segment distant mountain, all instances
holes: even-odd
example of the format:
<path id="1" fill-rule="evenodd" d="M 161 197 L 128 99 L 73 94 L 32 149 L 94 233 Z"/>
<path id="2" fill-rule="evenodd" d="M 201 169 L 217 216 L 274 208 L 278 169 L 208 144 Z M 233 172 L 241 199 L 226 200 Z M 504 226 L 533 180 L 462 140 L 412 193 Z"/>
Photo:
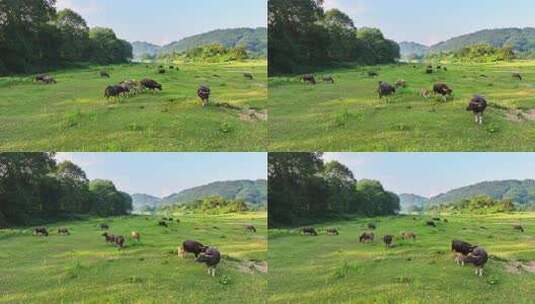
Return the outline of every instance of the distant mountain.
<path id="1" fill-rule="evenodd" d="M 429 199 L 425 197 L 413 194 L 401 194 L 399 195 L 398 195 L 400 199 L 401 210 L 404 211 L 408 211 L 410 208 L 414 206 L 420 208 L 424 208 L 424 206 L 428 203 Z"/>
<path id="2" fill-rule="evenodd" d="M 418 56 L 422 56 L 426 54 L 429 49 L 429 47 L 425 45 L 414 42 L 400 42 L 399 44 L 400 48 L 400 52 L 402 57 L 406 57 L 413 54 Z"/>
<path id="3" fill-rule="evenodd" d="M 478 44 L 488 44 L 498 48 L 508 46 L 512 46 L 515 51 L 522 53 L 535 51 L 535 28 L 513 28 L 491 29 L 483 30 L 472 33 L 459 36 L 436 44 L 429 47 L 415 42 L 403 42 L 399 43 L 402 57 L 406 57 L 412 54 L 420 55 L 425 55 L 429 53 L 452 52 L 457 51 L 467 46 Z"/>
<path id="4" fill-rule="evenodd" d="M 433 53 L 442 52 L 447 52 L 456 51 L 466 46 L 477 44 L 489 44 L 495 47 L 499 47 L 512 46 L 515 51 L 522 52 L 535 51 L 535 28 L 503 28 L 501 29 L 493 29 L 483 30 L 468 34 L 452 38 L 446 41 L 431 46 L 429 52 Z"/>
<path id="5" fill-rule="evenodd" d="M 260 27 L 255 29 L 249 28 L 241 28 L 217 30 L 185 38 L 179 41 L 164 46 L 159 52 L 161 54 L 176 52 L 178 53 L 183 52 L 201 45 L 214 44 L 220 44 L 226 47 L 235 47 L 241 45 L 245 46 L 249 52 L 258 55 L 267 55 L 267 28 L 263 27 Z"/>
<path id="6" fill-rule="evenodd" d="M 135 194 L 131 195 L 133 200 L 134 211 L 139 211 L 145 206 L 153 208 L 157 208 L 164 205 L 168 205 L 177 203 L 182 204 L 212 196 L 220 196 L 226 199 L 242 199 L 253 205 L 267 205 L 267 180 L 238 180 L 236 181 L 224 181 L 216 182 L 184 190 L 166 197 L 160 198 L 145 194 Z"/>
<path id="7" fill-rule="evenodd" d="M 488 196 L 499 200 L 506 199 L 510 199 L 514 202 L 521 205 L 535 204 L 535 180 L 513 180 L 491 181 L 487 181 L 459 188 L 453 189 L 445 193 L 429 198 L 413 194 L 399 194 L 402 211 L 407 211 L 411 206 L 424 207 L 456 202 L 465 199 L 469 199 L 478 196 Z"/>
<path id="8" fill-rule="evenodd" d="M 144 42 L 137 41 L 132 43 L 134 59 L 139 59 L 145 54 L 149 54 L 147 55 L 153 56 L 157 54 L 161 48 L 161 46 L 145 42 Z"/>
<path id="9" fill-rule="evenodd" d="M 144 206 L 154 208 L 160 205 L 162 200 L 162 199 L 157 197 L 146 194 L 133 194 L 131 195 L 133 202 L 133 206 L 135 211 L 141 210 Z"/>
<path id="10" fill-rule="evenodd" d="M 503 181 L 487 181 L 449 191 L 431 198 L 428 204 L 433 205 L 458 201 L 476 196 L 484 195 L 489 196 L 495 199 L 512 199 L 514 203 L 523 204 L 531 204 L 535 203 L 535 180 L 505 180 Z"/>
<path id="11" fill-rule="evenodd" d="M 250 180 L 239 180 L 237 181 L 228 181 L 216 182 L 182 191 L 171 195 L 162 199 L 162 204 L 171 204 L 176 203 L 181 204 L 211 196 L 220 196 L 226 199 L 242 199 L 249 203 L 256 205 L 267 204 L 267 180 L 258 180 L 254 181 Z"/>

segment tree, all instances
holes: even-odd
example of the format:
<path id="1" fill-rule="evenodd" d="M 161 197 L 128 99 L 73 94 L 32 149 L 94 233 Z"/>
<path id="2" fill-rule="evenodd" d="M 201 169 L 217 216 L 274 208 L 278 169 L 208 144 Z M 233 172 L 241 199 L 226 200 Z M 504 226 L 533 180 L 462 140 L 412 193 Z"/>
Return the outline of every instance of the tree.
<path id="1" fill-rule="evenodd" d="M 61 33 L 61 38 L 62 42 L 59 48 L 61 59 L 68 61 L 82 61 L 87 53 L 89 46 L 89 29 L 84 19 L 77 13 L 69 9 L 66 9 L 59 12 L 57 15 L 55 23 Z"/>

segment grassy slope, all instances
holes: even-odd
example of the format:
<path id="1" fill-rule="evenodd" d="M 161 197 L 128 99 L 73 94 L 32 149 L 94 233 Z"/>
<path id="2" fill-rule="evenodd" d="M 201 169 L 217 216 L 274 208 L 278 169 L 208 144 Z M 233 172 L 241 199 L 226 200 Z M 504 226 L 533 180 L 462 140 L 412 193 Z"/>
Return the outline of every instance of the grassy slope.
<path id="1" fill-rule="evenodd" d="M 327 224 L 322 227 L 338 227 L 341 233 L 339 237 L 328 236 L 321 232 L 319 237 L 305 237 L 283 231 L 269 231 L 269 249 L 268 258 L 270 262 L 269 285 L 269 303 L 278 303 L 438 303 L 532 303 L 535 296 L 535 274 L 526 272 L 515 274 L 505 271 L 506 261 L 499 261 L 493 258 L 488 261 L 483 278 L 476 277 L 472 265 L 462 268 L 456 265 L 450 252 L 451 239 L 459 238 L 482 245 L 492 255 L 509 260 L 535 261 L 535 214 L 523 214 L 492 216 L 448 217 L 449 223 L 439 223 L 436 229 L 424 226 L 425 216 L 415 221 L 410 217 L 397 217 L 373 219 L 365 219 Z M 357 239 L 370 220 L 377 223 L 376 239 L 386 234 L 394 234 L 398 236 L 401 231 L 414 231 L 417 235 L 417 241 L 395 240 L 395 247 L 387 250 L 380 239 L 371 244 L 358 244 Z M 511 224 L 520 220 L 526 229 L 524 234 L 512 230 Z"/>
<path id="2" fill-rule="evenodd" d="M 237 111 L 213 107 L 203 109 L 197 96 L 197 89 L 200 84 L 207 84 L 212 88 L 212 102 L 226 102 L 244 107 L 266 108 L 267 88 L 266 61 L 255 61 L 242 63 L 202 65 L 198 64 L 179 64 L 181 71 L 169 70 L 163 75 L 157 74 L 155 65 L 147 69 L 144 64 L 102 67 L 110 72 L 111 79 L 98 78 L 99 67 L 87 69 L 69 70 L 49 73 L 57 79 L 58 84 L 49 86 L 32 83 L 28 78 L 0 78 L 0 151 L 237 151 L 263 151 L 267 144 L 267 122 L 245 122 L 240 119 Z M 156 94 L 148 93 L 127 99 L 120 104 L 107 102 L 103 95 L 106 86 L 127 79 L 141 79 L 146 77 L 154 79 L 163 84 L 164 92 Z M 251 71 L 257 78 L 252 81 L 246 81 L 241 73 Z"/>
<path id="3" fill-rule="evenodd" d="M 0 274 L 0 303 L 197 303 L 265 303 L 265 291 L 267 287 L 267 275 L 262 273 L 241 273 L 232 259 L 225 258 L 218 268 L 217 276 L 213 278 L 208 276 L 205 265 L 193 262 L 193 255 L 184 260 L 176 255 L 177 246 L 185 239 L 197 239 L 204 243 L 216 246 L 224 255 L 243 260 L 253 259 L 266 260 L 267 241 L 265 212 L 230 216 L 180 216 L 181 224 L 174 223 L 168 229 L 157 226 L 157 218 L 146 220 L 142 216 L 67 223 L 60 224 L 70 228 L 72 235 L 67 237 L 58 236 L 55 231 L 47 238 L 33 237 L 28 229 L 23 235 L 18 231 L 0 231 L 0 259 L 2 263 Z M 127 234 L 134 229 L 143 234 L 140 244 L 128 239 L 126 249 L 119 250 L 104 242 L 96 225 L 102 222 L 110 223 L 110 232 Z M 254 223 L 258 230 L 256 234 L 246 233 L 243 228 L 244 223 Z M 222 284 L 223 279 L 230 279 L 230 283 Z"/>
<path id="4" fill-rule="evenodd" d="M 442 71 L 429 75 L 425 74 L 425 65 L 420 65 L 415 69 L 411 65 L 368 67 L 327 71 L 322 74 L 332 74 L 336 81 L 336 85 L 320 84 L 315 86 L 300 84 L 295 77 L 277 77 L 270 79 L 269 107 L 270 115 L 270 150 L 281 151 L 295 150 L 304 151 L 534 151 L 535 125 L 533 121 L 514 122 L 506 119 L 505 111 L 492 108 L 487 109 L 484 126 L 477 126 L 474 122 L 473 115 L 465 110 L 469 100 L 473 94 L 483 94 L 491 102 L 511 108 L 535 109 L 535 61 L 525 62 L 518 61 L 513 63 L 460 65 L 448 65 L 449 71 Z M 454 89 L 455 100 L 445 103 L 433 99 L 428 101 L 419 95 L 422 88 L 431 89 L 434 82 L 445 81 Z M 386 104 L 377 97 L 377 82 L 383 80 L 392 83 L 399 79 L 405 79 L 410 87 L 402 90 Z M 519 71 L 527 78 L 521 82 L 512 79 L 512 71 Z M 379 69 L 379 78 L 368 78 L 365 71 Z M 479 74 L 486 74 L 489 78 L 482 78 Z"/>

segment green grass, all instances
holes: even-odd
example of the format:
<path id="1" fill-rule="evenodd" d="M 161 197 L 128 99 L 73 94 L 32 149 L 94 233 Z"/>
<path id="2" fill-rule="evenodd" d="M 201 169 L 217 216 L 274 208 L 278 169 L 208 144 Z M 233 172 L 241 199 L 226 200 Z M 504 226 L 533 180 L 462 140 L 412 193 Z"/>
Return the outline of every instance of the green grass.
<path id="1" fill-rule="evenodd" d="M 411 216 L 388 217 L 328 223 L 315 228 L 338 227 L 340 236 L 327 236 L 324 230 L 318 237 L 301 236 L 293 230 L 270 230 L 268 258 L 270 262 L 269 281 L 269 303 L 379 303 L 443 304 L 450 303 L 516 303 L 523 304 L 532 303 L 535 296 L 535 274 L 527 271 L 509 272 L 506 267 L 516 261 L 526 263 L 535 262 L 535 213 L 482 216 L 447 216 L 449 223 L 439 222 L 435 228 L 425 226 L 425 221 L 431 217 L 421 216 L 415 222 Z M 483 277 L 476 277 L 472 264 L 461 267 L 456 264 L 450 249 L 452 239 L 461 239 L 483 246 L 491 255 Z M 377 226 L 375 242 L 370 244 L 358 244 L 358 237 L 366 228 L 368 222 L 374 222 Z M 386 249 L 381 240 L 384 234 L 396 235 L 393 248 Z M 414 231 L 417 236 L 416 241 L 402 241 L 398 235 L 403 231 Z M 512 231 L 512 223 L 520 223 L 527 229 L 524 233 Z"/>
<path id="2" fill-rule="evenodd" d="M 447 65 L 448 71 L 439 71 L 429 75 L 425 74 L 425 65 L 421 64 L 415 69 L 412 64 L 369 67 L 343 68 L 324 71 L 315 75 L 334 75 L 335 85 L 319 83 L 315 86 L 302 84 L 296 77 L 275 77 L 269 79 L 269 151 L 471 151 L 535 151 L 535 120 L 528 119 L 527 112 L 535 108 L 535 61 L 516 61 L 511 63 L 461 65 L 457 64 Z M 487 109 L 482 127 L 475 124 L 473 114 L 465 110 L 473 94 L 483 94 L 492 105 Z M 443 103 L 439 98 L 427 100 L 419 95 L 422 89 L 431 90 L 435 82 L 445 82 L 454 89 L 454 99 Z M 408 87 L 400 90 L 391 98 L 380 100 L 377 94 L 378 81 L 382 80 L 394 84 L 397 79 L 406 79 Z M 519 71 L 525 78 L 522 82 L 512 79 L 513 71 Z M 371 78 L 366 75 L 370 69 L 379 72 L 379 77 Z M 523 113 L 523 119 L 513 119 L 518 113 Z M 485 74 L 486 78 L 479 76 Z"/>
<path id="3" fill-rule="evenodd" d="M 49 73 L 59 82 L 55 85 L 45 85 L 33 83 L 30 77 L 0 77 L 0 151 L 240 151 L 265 151 L 267 144 L 267 122 L 262 120 L 246 121 L 240 118 L 240 111 L 214 106 L 214 103 L 227 103 L 238 106 L 245 110 L 251 108 L 265 110 L 267 106 L 267 73 L 265 61 L 251 61 L 239 63 L 215 64 L 179 64 L 180 71 L 166 69 L 166 74 L 157 74 L 157 65 L 134 64 L 55 71 Z M 120 102 L 107 101 L 103 95 L 107 85 L 118 84 L 121 80 L 151 78 L 163 84 L 163 92 L 154 94 L 148 93 L 125 99 Z M 212 90 L 211 106 L 202 109 L 196 90 L 202 84 L 208 84 Z M 108 70 L 112 78 L 104 79 L 99 77 L 99 70 Z M 255 80 L 245 80 L 243 72 L 252 72 Z"/>
<path id="4" fill-rule="evenodd" d="M 249 213 L 238 215 L 212 216 L 180 216 L 181 222 L 170 224 L 169 229 L 157 225 L 158 217 L 152 217 L 146 221 L 144 216 L 119 217 L 108 219 L 94 219 L 86 221 L 60 223 L 47 226 L 53 230 L 49 238 L 32 236 L 31 229 L 0 230 L 0 303 L 183 303 L 265 303 L 267 284 L 267 274 L 259 271 L 245 271 L 240 263 L 251 260 L 266 261 L 267 254 L 266 213 Z M 219 249 L 224 257 L 217 270 L 216 277 L 210 277 L 204 264 L 194 262 L 192 255 L 184 259 L 176 254 L 177 247 L 186 239 L 195 239 Z M 105 243 L 97 224 L 107 222 L 112 233 L 126 235 L 133 231 L 141 232 L 141 239 L 139 243 L 128 238 L 125 249 L 120 250 Z M 56 232 L 58 226 L 69 227 L 71 236 L 59 236 Z M 257 233 L 246 233 L 244 227 L 245 223 L 253 223 L 257 229 Z"/>

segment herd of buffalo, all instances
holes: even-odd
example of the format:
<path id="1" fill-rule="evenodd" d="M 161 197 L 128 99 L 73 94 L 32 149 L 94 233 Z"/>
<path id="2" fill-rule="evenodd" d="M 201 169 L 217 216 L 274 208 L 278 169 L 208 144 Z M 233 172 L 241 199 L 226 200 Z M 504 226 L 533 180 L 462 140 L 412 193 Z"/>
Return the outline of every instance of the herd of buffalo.
<path id="1" fill-rule="evenodd" d="M 151 92 L 162 91 L 163 89 L 162 85 L 153 79 L 146 78 L 139 81 L 134 79 L 130 80 L 125 80 L 116 85 L 110 85 L 105 88 L 104 93 L 104 97 L 107 99 L 118 99 L 122 97 L 130 97 L 142 93 L 147 89 Z M 209 87 L 205 85 L 200 85 L 197 91 L 197 95 L 201 100 L 203 108 L 208 105 L 211 92 Z M 34 81 L 45 84 L 56 84 L 57 82 L 53 77 L 47 74 L 40 74 L 34 77 Z M 101 78 L 110 78 L 110 72 L 102 70 L 99 74 Z M 249 73 L 243 73 L 243 77 L 249 80 L 253 80 L 254 78 L 253 74 Z M 160 65 L 158 71 L 159 74 L 165 74 L 166 71 L 164 67 Z M 179 71 L 179 67 L 169 66 L 169 70 L 175 70 Z"/>
<path id="2" fill-rule="evenodd" d="M 194 254 L 196 262 L 207 264 L 209 276 L 215 276 L 216 268 L 221 260 L 221 254 L 219 250 L 212 246 L 206 246 L 195 240 L 186 240 L 178 247 L 177 252 L 179 256 L 186 257 L 187 254 Z M 122 235 L 116 235 L 108 232 L 111 227 L 105 223 L 100 223 L 97 228 L 104 232 L 102 234 L 106 243 L 116 246 L 120 249 L 125 248 L 126 237 Z M 49 237 L 49 230 L 45 227 L 38 227 L 33 229 L 33 235 L 40 236 Z M 173 218 L 163 218 L 158 223 L 159 226 L 167 227 L 175 221 Z M 132 231 L 130 236 L 131 240 L 139 242 L 141 239 L 141 233 L 137 231 Z M 69 229 L 65 227 L 60 227 L 57 231 L 58 235 L 70 235 Z M 244 226 L 246 231 L 256 233 L 256 228 L 252 225 L 248 224 Z M 177 223 L 180 223 L 180 219 L 176 219 Z M 147 216 L 145 219 L 150 220 Z"/>
<path id="3" fill-rule="evenodd" d="M 480 95 L 474 95 L 468 104 L 466 110 L 472 112 L 474 115 L 476 124 L 483 124 L 483 114 L 488 105 L 487 99 Z M 377 92 L 380 99 L 390 96 L 396 93 L 396 89 L 407 87 L 407 81 L 400 79 L 393 85 L 383 81 L 379 81 Z M 452 96 L 453 91 L 446 83 L 437 83 L 433 85 L 432 91 L 424 89 L 419 93 L 426 99 L 433 95 L 440 95 L 445 102 L 448 98 Z M 301 77 L 301 79 L 304 83 L 308 83 L 314 85 L 318 84 L 317 83 L 315 76 L 311 74 L 306 74 Z M 334 84 L 334 77 L 329 75 L 327 76 L 322 76 L 322 82 L 327 83 Z M 434 67 L 430 64 L 426 69 L 426 74 L 432 74 L 434 71 Z M 377 77 L 380 75 L 375 71 L 368 71 L 367 76 L 370 77 Z M 521 73 L 513 73 L 512 76 L 514 79 L 521 80 L 523 79 Z M 448 71 L 447 67 L 439 65 L 436 66 L 436 70 L 441 70 Z M 415 64 L 412 68 L 418 68 Z M 481 75 L 483 78 L 485 75 Z"/>
<path id="4" fill-rule="evenodd" d="M 471 244 L 465 241 L 459 240 L 453 240 L 451 243 L 451 250 L 455 255 L 455 259 L 456 263 L 462 266 L 465 264 L 473 264 L 476 268 L 475 273 L 479 276 L 483 276 L 483 268 L 488 260 L 488 254 L 486 250 L 480 246 Z M 361 233 L 358 239 L 358 243 L 370 243 L 375 241 L 375 233 L 373 232 L 376 228 L 376 223 L 368 223 L 367 226 L 368 230 Z M 317 230 L 312 227 L 302 227 L 299 231 L 302 235 L 315 236 L 319 235 Z M 387 234 L 383 236 L 382 240 L 386 247 L 387 248 L 392 248 L 395 237 L 391 234 Z M 408 231 L 404 231 L 400 233 L 400 238 L 403 240 L 416 240 L 416 233 Z M 448 223 L 448 219 L 434 218 L 431 220 L 426 221 L 425 225 L 435 227 L 437 222 L 442 220 L 444 223 Z M 339 235 L 338 229 L 330 227 L 326 229 L 327 235 L 335 236 Z M 513 229 L 524 233 L 524 229 L 521 225 L 515 224 Z M 414 216 L 413 220 L 417 220 Z"/>

